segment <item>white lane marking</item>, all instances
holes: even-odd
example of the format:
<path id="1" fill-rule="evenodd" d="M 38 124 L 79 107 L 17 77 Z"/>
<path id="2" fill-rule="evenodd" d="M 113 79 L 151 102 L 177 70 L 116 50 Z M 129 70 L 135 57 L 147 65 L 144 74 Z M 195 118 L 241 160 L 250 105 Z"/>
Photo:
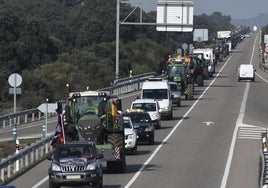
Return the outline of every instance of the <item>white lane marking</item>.
<path id="1" fill-rule="evenodd" d="M 49 177 L 47 176 L 41 180 L 31 188 L 37 188 L 41 185 L 45 183 L 47 180 L 48 182 Z"/>
<path id="2" fill-rule="evenodd" d="M 268 83 L 268 80 L 267 80 L 261 76 L 261 75 L 256 72 L 255 74 L 261 79 L 265 82 Z"/>
<path id="3" fill-rule="evenodd" d="M 174 127 L 171 131 L 164 139 L 161 143 L 153 152 L 150 156 L 144 163 L 131 179 L 127 184 L 125 187 L 125 188 L 129 188 L 136 180 L 138 177 L 146 167 L 151 161 L 154 157 L 167 141 L 173 134 L 180 125 L 184 120 L 197 104 L 207 91 L 219 76 L 222 71 L 229 62 L 233 55 L 233 53 L 227 60 L 219 71 L 215 77 L 210 83 L 207 87 L 199 97 L 194 103 L 189 110 L 185 113 L 183 117 Z"/>
<path id="4" fill-rule="evenodd" d="M 239 126 L 242 126 L 242 122 L 244 118 L 246 105 L 248 95 L 250 84 L 250 82 L 247 82 L 242 101 L 240 108 L 240 112 L 237 119 L 235 129 L 233 133 L 233 135 L 230 148 L 229 147 L 229 152 L 225 169 L 220 188 L 225 188 L 226 186 L 230 170 L 235 145 L 238 132 Z M 256 44 L 257 38 L 256 36 L 253 47 L 251 54 L 250 64 L 252 64 L 253 60 L 253 56 Z"/>
<path id="5" fill-rule="evenodd" d="M 267 128 L 262 127 L 254 125 L 253 125 L 244 124 L 239 126 L 238 134 L 238 138 L 243 139 L 255 139 L 260 140 L 262 138 L 262 134 L 266 132 L 267 132 Z"/>
<path id="6" fill-rule="evenodd" d="M 201 122 L 207 126 L 210 126 L 214 124 L 214 122 L 209 121 L 203 122 Z"/>

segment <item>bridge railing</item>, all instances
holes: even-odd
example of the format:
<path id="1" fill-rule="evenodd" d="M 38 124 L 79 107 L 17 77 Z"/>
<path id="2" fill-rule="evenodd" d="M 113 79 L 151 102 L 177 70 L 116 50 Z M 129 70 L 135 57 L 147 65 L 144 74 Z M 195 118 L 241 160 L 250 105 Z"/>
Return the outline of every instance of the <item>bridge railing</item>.
<path id="1" fill-rule="evenodd" d="M 29 167 L 43 159 L 52 151 L 52 147 L 50 145 L 53 136 L 50 136 L 37 142 L 33 145 L 22 150 L 17 154 L 1 160 L 0 165 L 0 185 L 3 184 L 18 174 L 29 169 Z M 155 76 L 155 72 L 150 72 L 152 73 L 147 73 L 136 76 L 121 79 L 116 81 L 112 87 L 103 88 L 98 90 L 103 90 L 107 91 L 108 90 L 114 94 L 118 95 L 127 93 L 137 91 L 141 88 L 142 83 L 149 78 Z M 4 117 L 0 117 L 0 121 L 9 120 L 13 118 L 18 118 L 21 114 L 25 115 L 26 114 L 33 113 L 37 111 L 37 109 L 32 109 L 27 111 L 19 113 L 13 114 L 12 116 Z M 19 166 L 20 171 L 16 170 L 16 165 L 20 165 Z"/>
<path id="2" fill-rule="evenodd" d="M 0 165 L 0 185 L 4 185 L 10 180 L 17 175 L 19 175 L 27 170 L 39 162 L 45 159 L 46 157 L 53 149 L 50 144 L 50 140 L 51 141 L 53 136 L 51 136 L 41 140 L 38 140 L 30 146 L 24 148 L 24 149 L 17 153 L 15 152 L 13 156 L 9 156 L 8 158 L 4 159 L 1 160 Z"/>

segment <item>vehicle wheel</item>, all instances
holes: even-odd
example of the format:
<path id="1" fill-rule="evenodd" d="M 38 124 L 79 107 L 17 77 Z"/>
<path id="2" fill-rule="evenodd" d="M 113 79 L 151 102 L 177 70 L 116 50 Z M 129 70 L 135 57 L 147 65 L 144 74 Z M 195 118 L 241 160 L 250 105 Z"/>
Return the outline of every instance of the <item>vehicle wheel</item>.
<path id="1" fill-rule="evenodd" d="M 194 96 L 194 84 L 188 84 L 187 87 L 187 92 L 188 92 L 187 96 L 187 100 L 193 100 Z"/>
<path id="2" fill-rule="evenodd" d="M 212 78 L 213 77 L 213 73 L 211 71 L 209 74 L 209 78 Z"/>
<path id="3" fill-rule="evenodd" d="M 169 120 L 172 120 L 173 118 L 173 110 L 172 110 L 168 117 Z"/>
<path id="4" fill-rule="evenodd" d="M 54 183 L 49 182 L 49 188 L 60 188 L 60 185 L 52 184 Z"/>
<path id="5" fill-rule="evenodd" d="M 203 71 L 204 79 L 208 79 L 209 78 L 209 74 L 207 66 L 206 68 L 203 68 Z"/>
<path id="6" fill-rule="evenodd" d="M 181 107 L 181 100 L 178 100 L 177 105 L 179 107 Z"/>
<path id="7" fill-rule="evenodd" d="M 221 53 L 219 56 L 219 61 L 222 62 L 223 62 L 223 55 Z"/>
<path id="8" fill-rule="evenodd" d="M 150 145 L 154 145 L 155 141 L 154 142 L 154 137 L 153 135 L 149 142 Z"/>
<path id="9" fill-rule="evenodd" d="M 198 75 L 196 79 L 197 85 L 199 86 L 203 86 L 203 76 L 202 75 Z"/>
<path id="10" fill-rule="evenodd" d="M 136 155 L 137 153 L 137 143 L 136 146 L 131 150 L 131 154 Z"/>
<path id="11" fill-rule="evenodd" d="M 107 168 L 109 172 L 114 171 L 123 173 L 125 171 L 126 165 L 125 155 L 124 142 L 124 136 L 123 138 L 122 134 L 116 133 L 112 134 L 109 134 L 107 138 L 107 142 L 111 144 L 113 148 L 118 147 L 120 148 L 120 160 L 116 161 L 107 161 Z"/>
<path id="12" fill-rule="evenodd" d="M 157 129 L 161 129 L 161 125 L 160 120 L 159 122 L 156 126 L 155 128 Z"/>
<path id="13" fill-rule="evenodd" d="M 95 188 L 102 188 L 103 187 L 103 183 L 102 178 L 98 183 L 93 185 L 92 187 Z"/>

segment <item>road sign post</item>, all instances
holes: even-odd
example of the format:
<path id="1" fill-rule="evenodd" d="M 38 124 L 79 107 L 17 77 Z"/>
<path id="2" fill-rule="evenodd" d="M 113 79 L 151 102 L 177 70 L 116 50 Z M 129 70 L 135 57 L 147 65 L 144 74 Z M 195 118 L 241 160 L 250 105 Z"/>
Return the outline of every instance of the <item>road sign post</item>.
<path id="1" fill-rule="evenodd" d="M 52 113 L 56 111 L 57 107 L 57 103 L 48 103 L 48 99 L 46 99 L 46 103 L 42 103 L 38 108 L 38 110 L 44 113 L 45 115 L 45 121 L 43 126 L 42 127 L 42 132 L 44 139 L 47 135 L 47 125 L 48 113 Z"/>
<path id="2" fill-rule="evenodd" d="M 16 124 L 14 124 L 12 130 L 13 141 L 16 141 L 17 137 L 17 128 Z"/>
<path id="3" fill-rule="evenodd" d="M 14 153 L 18 154 L 20 149 L 20 146 L 19 141 L 20 140 L 16 139 L 16 152 Z M 15 162 L 16 166 L 15 164 L 15 170 L 16 172 L 19 171 L 19 160 L 16 160 L 16 164 Z"/>

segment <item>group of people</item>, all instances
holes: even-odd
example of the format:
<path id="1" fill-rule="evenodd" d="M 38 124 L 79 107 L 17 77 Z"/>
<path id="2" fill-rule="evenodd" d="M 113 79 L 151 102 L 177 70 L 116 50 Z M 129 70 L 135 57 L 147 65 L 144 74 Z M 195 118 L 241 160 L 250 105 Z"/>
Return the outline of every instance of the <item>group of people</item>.
<path id="1" fill-rule="evenodd" d="M 173 58 L 170 54 L 168 57 L 167 64 L 173 64 L 175 60 L 176 61 L 182 61 L 182 57 L 180 53 L 177 53 L 175 58 Z"/>

